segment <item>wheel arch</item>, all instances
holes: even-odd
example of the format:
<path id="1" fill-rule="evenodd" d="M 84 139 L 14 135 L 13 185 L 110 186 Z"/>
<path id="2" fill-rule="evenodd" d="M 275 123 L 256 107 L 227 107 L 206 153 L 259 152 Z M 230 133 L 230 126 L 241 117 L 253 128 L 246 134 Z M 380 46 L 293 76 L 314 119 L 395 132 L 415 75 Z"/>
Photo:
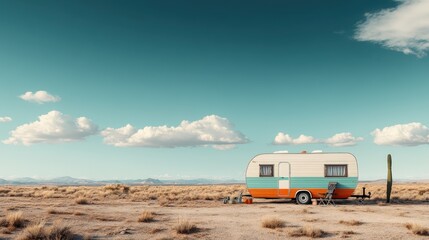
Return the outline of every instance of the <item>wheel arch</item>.
<path id="1" fill-rule="evenodd" d="M 313 195 L 312 194 L 309 190 L 304 189 L 300 189 L 296 191 L 295 194 L 294 198 L 296 198 L 299 193 L 302 192 L 306 192 L 310 195 L 310 199 L 313 199 Z"/>

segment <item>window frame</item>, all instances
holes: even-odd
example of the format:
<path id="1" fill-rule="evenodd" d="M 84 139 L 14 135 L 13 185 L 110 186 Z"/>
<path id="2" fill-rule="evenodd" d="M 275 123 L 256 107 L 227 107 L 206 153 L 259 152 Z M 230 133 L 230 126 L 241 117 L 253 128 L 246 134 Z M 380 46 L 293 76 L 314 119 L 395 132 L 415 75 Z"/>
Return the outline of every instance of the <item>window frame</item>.
<path id="1" fill-rule="evenodd" d="M 259 177 L 274 177 L 274 164 L 259 164 Z M 261 167 L 271 167 L 271 175 L 262 175 L 261 172 Z"/>
<path id="2" fill-rule="evenodd" d="M 348 177 L 348 164 L 325 164 L 324 167 L 324 173 L 325 177 Z M 328 176 L 328 167 L 345 167 L 345 175 L 343 176 Z"/>

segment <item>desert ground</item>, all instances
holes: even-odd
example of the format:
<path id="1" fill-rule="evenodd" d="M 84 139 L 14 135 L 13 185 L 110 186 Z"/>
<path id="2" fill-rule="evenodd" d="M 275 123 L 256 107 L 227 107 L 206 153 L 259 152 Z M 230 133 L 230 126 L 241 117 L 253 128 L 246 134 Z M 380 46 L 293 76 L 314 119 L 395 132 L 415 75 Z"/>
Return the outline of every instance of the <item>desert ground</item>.
<path id="1" fill-rule="evenodd" d="M 222 199 L 227 196 L 235 196 L 246 189 L 244 185 L 176 186 L 128 186 L 122 185 L 92 186 L 0 186 L 0 239 L 19 239 L 23 240 L 38 239 L 280 239 L 295 238 L 302 239 L 315 238 L 338 239 L 429 239 L 429 183 L 395 183 L 392 192 L 392 203 L 388 204 L 384 203 L 385 193 L 385 184 L 369 183 L 361 183 L 355 191 L 360 194 L 364 185 L 372 194 L 372 198 L 361 206 L 352 198 L 345 200 L 336 200 L 337 206 L 305 205 L 298 205 L 289 200 L 254 199 L 253 204 L 223 204 Z"/>

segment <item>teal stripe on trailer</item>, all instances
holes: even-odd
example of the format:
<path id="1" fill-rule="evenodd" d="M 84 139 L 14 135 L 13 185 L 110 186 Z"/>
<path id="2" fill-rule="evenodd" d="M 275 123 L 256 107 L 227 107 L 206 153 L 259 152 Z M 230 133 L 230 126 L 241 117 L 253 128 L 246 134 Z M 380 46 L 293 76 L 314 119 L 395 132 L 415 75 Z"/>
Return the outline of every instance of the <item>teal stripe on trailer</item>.
<path id="1" fill-rule="evenodd" d="M 323 177 L 291 177 L 290 180 L 290 188 L 295 188 L 293 189 L 299 188 L 303 189 L 308 188 L 318 188 L 322 189 L 327 188 L 329 182 L 338 182 L 337 188 L 342 189 L 346 188 L 348 189 L 352 189 L 356 188 L 358 181 L 358 177 L 349 177 L 345 178 L 341 177 L 331 177 L 327 178 Z M 271 188 L 278 189 L 278 180 L 288 180 L 290 178 L 269 177 L 246 177 L 247 188 L 258 188 L 262 189 L 267 188 Z"/>
<path id="2" fill-rule="evenodd" d="M 341 177 L 292 177 L 290 182 L 291 186 L 289 187 L 294 188 L 327 188 L 329 182 L 336 182 L 338 183 L 336 187 L 336 188 L 341 189 L 343 188 L 352 189 L 356 188 L 358 182 L 358 178 L 356 177 L 345 177 L 347 178 Z"/>
<path id="3" fill-rule="evenodd" d="M 287 180 L 290 178 L 284 177 L 286 178 L 272 177 L 247 177 L 246 179 L 247 187 L 250 188 L 273 188 L 278 189 L 278 181 L 281 180 Z"/>

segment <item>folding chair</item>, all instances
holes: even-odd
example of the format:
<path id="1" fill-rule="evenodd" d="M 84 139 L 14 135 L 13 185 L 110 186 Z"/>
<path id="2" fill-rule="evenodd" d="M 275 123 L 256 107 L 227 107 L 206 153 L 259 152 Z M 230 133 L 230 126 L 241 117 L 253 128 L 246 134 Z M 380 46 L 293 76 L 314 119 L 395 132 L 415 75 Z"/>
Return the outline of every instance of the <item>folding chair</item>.
<path id="1" fill-rule="evenodd" d="M 327 192 L 323 194 L 318 194 L 321 196 L 319 200 L 319 205 L 323 204 L 325 206 L 332 204 L 330 205 L 337 206 L 332 198 L 332 197 L 336 188 L 337 182 L 329 182 L 328 186 L 328 190 Z"/>

